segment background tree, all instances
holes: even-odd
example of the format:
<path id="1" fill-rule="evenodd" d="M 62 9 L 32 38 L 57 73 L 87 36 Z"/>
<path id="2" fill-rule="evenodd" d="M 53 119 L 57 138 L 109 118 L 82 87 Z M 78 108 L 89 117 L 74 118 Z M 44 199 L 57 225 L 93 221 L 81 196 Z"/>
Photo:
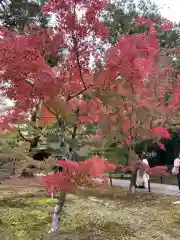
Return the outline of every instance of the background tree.
<path id="1" fill-rule="evenodd" d="M 47 18 L 43 12 L 41 12 L 41 7 L 38 2 L 38 1 L 19 0 L 15 1 L 11 0 L 5 1 L 7 0 L 3 0 L 1 1 L 0 14 L 0 19 L 3 25 L 9 29 L 18 31 L 22 32 L 24 31 L 24 27 L 31 24 L 36 24 L 41 26 L 42 27 L 47 27 L 48 22 Z"/>
<path id="2" fill-rule="evenodd" d="M 115 44 L 123 34 L 139 33 L 143 31 L 143 27 L 138 29 L 134 27 L 135 19 L 143 16 L 151 20 L 156 24 L 156 28 L 159 29 L 159 33 L 160 45 L 162 47 L 171 48 L 179 46 L 180 42 L 180 38 L 179 23 L 174 23 L 172 28 L 168 32 L 162 31 L 159 27 L 160 22 L 163 18 L 158 7 L 154 2 L 147 0 L 141 0 L 137 1 L 131 0 L 125 1 L 127 0 L 119 0 L 114 3 L 110 4 L 102 16 L 106 25 L 110 30 L 110 34 L 109 39 L 110 43 Z"/>
<path id="3" fill-rule="evenodd" d="M 144 31 L 144 27 L 140 28 L 135 28 L 134 25 L 135 19 L 139 17 L 144 16 L 150 19 L 154 22 L 156 26 L 156 30 L 158 30 L 158 37 L 160 41 L 161 51 L 161 67 L 168 65 L 166 64 L 172 65 L 173 70 L 172 75 L 173 79 L 177 84 L 176 79 L 179 73 L 179 56 L 175 53 L 174 48 L 179 46 L 180 35 L 179 28 L 179 23 L 173 23 L 172 28 L 168 31 L 163 31 L 160 27 L 160 22 L 163 18 L 157 5 L 150 1 L 125 1 L 116 1 L 115 3 L 111 3 L 106 10 L 102 15 L 103 18 L 106 25 L 109 28 L 110 32 L 109 40 L 111 44 L 115 44 L 123 34 L 127 34 L 140 33 Z M 152 145 L 150 143 L 149 148 L 150 149 Z M 155 147 L 156 152 L 158 147 Z M 163 157 L 165 153 L 163 150 Z M 117 148 L 117 153 L 119 150 Z M 124 155 L 122 158 L 124 159 Z"/>
<path id="4" fill-rule="evenodd" d="M 37 164 L 31 157 L 27 156 L 26 150 L 27 146 L 27 145 L 23 143 L 23 144 L 18 141 L 18 136 L 17 132 L 1 132 L 0 135 L 0 166 L 1 176 L 3 176 L 8 177 L 13 175 L 18 174 L 20 175 L 25 168 L 27 172 L 28 171 L 31 171 L 31 174 L 32 172 L 33 171 L 29 169 L 29 165 L 33 165 L 36 172 L 38 168 Z"/>
<path id="5" fill-rule="evenodd" d="M 35 24 L 43 28 L 47 28 L 48 23 L 48 19 L 46 15 L 41 11 L 41 7 L 38 1 L 17 0 L 17 1 L 10 0 L 6 1 L 7 0 L 2 0 L 0 3 L 0 19 L 3 26 L 13 31 L 15 30 L 17 32 L 22 34 L 22 33 L 28 25 Z M 42 128 L 37 125 L 38 119 L 38 108 L 39 104 L 37 100 L 37 105 L 33 108 L 31 113 L 30 114 L 30 121 L 26 120 L 25 124 L 29 123 L 28 124 L 28 128 L 25 129 L 30 133 L 28 137 L 24 135 L 23 134 L 19 128 L 19 131 L 18 131 L 22 139 L 30 144 L 30 151 L 38 145 L 40 138 Z M 19 124 L 25 121 L 23 119 L 23 121 L 19 119 L 18 122 Z"/>

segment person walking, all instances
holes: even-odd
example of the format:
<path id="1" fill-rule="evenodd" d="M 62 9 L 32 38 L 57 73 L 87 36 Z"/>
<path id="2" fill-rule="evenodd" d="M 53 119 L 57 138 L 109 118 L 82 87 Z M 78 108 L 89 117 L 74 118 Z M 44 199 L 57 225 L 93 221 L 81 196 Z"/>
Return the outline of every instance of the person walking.
<path id="1" fill-rule="evenodd" d="M 177 176 L 177 178 L 179 190 L 178 196 L 180 196 L 180 153 L 179 155 L 174 161 L 174 165 L 172 171 L 173 174 Z"/>

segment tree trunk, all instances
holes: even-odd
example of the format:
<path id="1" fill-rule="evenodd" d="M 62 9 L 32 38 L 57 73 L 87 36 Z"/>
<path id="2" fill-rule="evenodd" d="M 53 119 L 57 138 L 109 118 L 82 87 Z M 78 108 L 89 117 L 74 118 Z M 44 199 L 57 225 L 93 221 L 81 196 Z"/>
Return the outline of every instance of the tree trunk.
<path id="1" fill-rule="evenodd" d="M 137 172 L 139 163 L 139 159 L 135 152 L 133 151 L 135 150 L 131 150 L 130 149 L 128 162 L 129 164 L 132 168 L 132 175 L 130 181 L 129 192 L 132 196 L 133 195 L 136 193 L 136 184 Z"/>
<path id="2" fill-rule="evenodd" d="M 54 233 L 58 232 L 58 231 L 60 227 L 60 223 L 62 211 L 65 201 L 66 197 L 66 192 L 61 192 L 59 198 L 57 200 L 53 210 L 52 217 L 52 226 L 50 231 L 48 232 L 50 233 Z"/>
<path id="3" fill-rule="evenodd" d="M 137 170 L 136 170 L 132 172 L 132 175 L 130 181 L 129 192 L 132 196 L 133 195 L 136 193 L 136 182 L 137 174 Z"/>
<path id="4" fill-rule="evenodd" d="M 30 141 L 30 145 L 29 152 L 31 152 L 33 148 L 37 148 L 40 140 L 40 136 L 37 136 L 33 137 L 34 138 Z"/>
<path id="5" fill-rule="evenodd" d="M 13 161 L 13 167 L 12 172 L 12 176 L 14 176 L 16 172 L 16 158 L 14 158 Z"/>
<path id="6" fill-rule="evenodd" d="M 49 233 L 54 233 L 58 232 L 58 231 L 60 227 L 60 223 L 62 211 L 66 198 L 66 192 L 62 192 L 64 191 L 60 192 L 59 198 L 57 200 L 55 206 L 53 210 L 52 219 L 52 225 L 51 229 Z M 79 111 L 77 109 L 76 114 L 77 121 L 76 124 L 75 123 L 74 128 L 72 136 L 71 151 L 73 151 L 73 147 L 75 138 L 77 133 L 77 129 L 78 115 Z M 65 130 L 63 121 L 60 119 L 58 119 L 58 127 L 59 137 L 60 135 L 62 140 L 64 135 L 64 130 Z M 68 160 L 72 160 L 72 155 L 71 153 Z M 67 155 L 67 151 L 66 154 L 64 155 Z M 69 150 L 68 151 L 69 153 Z"/>
<path id="7" fill-rule="evenodd" d="M 54 196 L 53 192 L 51 192 L 51 193 L 51 197 L 53 200 Z"/>

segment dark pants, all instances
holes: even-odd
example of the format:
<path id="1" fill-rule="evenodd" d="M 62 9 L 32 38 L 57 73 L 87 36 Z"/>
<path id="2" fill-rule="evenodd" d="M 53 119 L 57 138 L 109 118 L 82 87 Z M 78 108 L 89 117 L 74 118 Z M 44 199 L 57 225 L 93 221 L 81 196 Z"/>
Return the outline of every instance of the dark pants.
<path id="1" fill-rule="evenodd" d="M 177 175 L 178 184 L 179 188 L 179 192 L 180 190 L 180 171 Z"/>

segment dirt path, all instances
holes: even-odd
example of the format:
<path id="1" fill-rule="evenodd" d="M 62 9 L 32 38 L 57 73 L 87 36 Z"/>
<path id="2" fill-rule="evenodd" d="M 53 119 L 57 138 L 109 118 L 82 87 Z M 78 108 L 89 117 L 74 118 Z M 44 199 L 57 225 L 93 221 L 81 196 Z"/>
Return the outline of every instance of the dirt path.
<path id="1" fill-rule="evenodd" d="M 178 187 L 174 185 L 169 185 L 161 184 L 151 183 L 151 192 L 154 193 L 167 195 L 172 196 L 176 196 L 178 193 Z M 117 186 L 127 189 L 129 188 L 129 180 L 123 180 L 113 179 L 112 182 L 113 186 Z M 142 189 L 138 190 L 139 191 L 147 191 L 147 188 L 146 190 Z"/>

